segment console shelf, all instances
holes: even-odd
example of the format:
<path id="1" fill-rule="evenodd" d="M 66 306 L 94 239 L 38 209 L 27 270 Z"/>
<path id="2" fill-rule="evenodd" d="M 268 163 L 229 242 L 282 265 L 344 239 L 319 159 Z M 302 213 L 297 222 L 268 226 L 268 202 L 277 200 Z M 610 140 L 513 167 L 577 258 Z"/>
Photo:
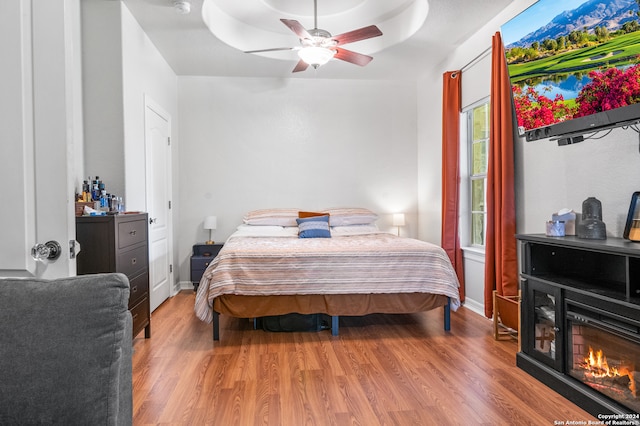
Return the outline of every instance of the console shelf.
<path id="1" fill-rule="evenodd" d="M 617 238 L 609 238 L 605 240 L 586 240 L 571 236 L 563 237 L 549 237 L 543 234 L 516 235 L 519 240 L 528 243 L 523 245 L 523 274 L 533 277 L 580 290 L 601 294 L 607 297 L 640 305 L 640 244 Z"/>

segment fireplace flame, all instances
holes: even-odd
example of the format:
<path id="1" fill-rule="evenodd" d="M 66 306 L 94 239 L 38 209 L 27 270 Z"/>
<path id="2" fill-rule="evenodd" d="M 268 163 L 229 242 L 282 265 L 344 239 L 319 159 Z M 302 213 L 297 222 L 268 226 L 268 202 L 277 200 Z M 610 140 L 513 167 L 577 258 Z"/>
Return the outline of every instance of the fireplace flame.
<path id="1" fill-rule="evenodd" d="M 625 387 L 630 391 L 634 398 L 638 397 L 640 393 L 637 388 L 634 377 L 635 373 L 634 369 L 622 365 L 618 368 L 608 365 L 607 359 L 602 350 L 595 351 L 589 346 L 589 352 L 581 366 L 584 370 L 586 376 L 600 383 L 607 383 L 615 384 L 619 386 Z M 604 379 L 604 382 L 599 381 Z"/>
<path id="2" fill-rule="evenodd" d="M 584 361 L 584 368 L 590 372 L 594 378 L 612 377 L 621 376 L 616 367 L 609 367 L 606 356 L 604 356 L 602 349 L 595 352 L 590 346 L 588 357 Z"/>

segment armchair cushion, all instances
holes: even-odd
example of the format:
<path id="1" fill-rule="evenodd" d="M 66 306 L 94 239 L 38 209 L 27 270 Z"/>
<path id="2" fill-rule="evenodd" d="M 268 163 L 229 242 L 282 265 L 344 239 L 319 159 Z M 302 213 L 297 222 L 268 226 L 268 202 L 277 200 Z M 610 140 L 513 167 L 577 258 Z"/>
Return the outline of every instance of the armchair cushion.
<path id="1" fill-rule="evenodd" d="M 132 424 L 132 379 L 131 366 L 132 344 L 132 327 L 131 316 L 128 310 L 129 284 L 127 277 L 121 274 L 97 274 L 54 280 L 30 279 L 0 279 L 0 424 L 83 424 L 128 425 Z"/>

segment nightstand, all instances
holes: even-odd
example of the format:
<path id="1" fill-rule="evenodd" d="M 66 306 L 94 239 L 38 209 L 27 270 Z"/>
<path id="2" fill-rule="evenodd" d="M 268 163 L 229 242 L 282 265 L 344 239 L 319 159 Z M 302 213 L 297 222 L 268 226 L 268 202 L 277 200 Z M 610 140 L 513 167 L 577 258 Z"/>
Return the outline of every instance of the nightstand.
<path id="1" fill-rule="evenodd" d="M 193 252 L 190 261 L 190 275 L 191 281 L 194 287 L 194 291 L 197 291 L 199 283 L 204 272 L 210 263 L 217 255 L 224 245 L 223 243 L 217 244 L 212 244 L 208 245 L 203 243 L 193 245 Z"/>

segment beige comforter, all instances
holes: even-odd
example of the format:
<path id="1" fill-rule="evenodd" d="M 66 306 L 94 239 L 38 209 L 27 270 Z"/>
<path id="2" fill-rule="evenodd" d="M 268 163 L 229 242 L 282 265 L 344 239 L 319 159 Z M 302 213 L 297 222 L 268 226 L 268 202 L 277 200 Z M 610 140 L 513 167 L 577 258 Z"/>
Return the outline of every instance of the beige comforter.
<path id="1" fill-rule="evenodd" d="M 408 293 L 428 293 L 448 296 L 451 300 L 451 308 L 455 311 L 460 305 L 457 277 L 444 250 L 438 246 L 423 241 L 399 237 L 385 233 L 337 236 L 330 238 L 299 239 L 295 236 L 267 236 L 259 237 L 234 235 L 227 242 L 205 272 L 200 283 L 196 297 L 195 312 L 202 321 L 211 322 L 213 301 L 216 297 L 227 294 L 248 295 L 369 294 Z"/>

